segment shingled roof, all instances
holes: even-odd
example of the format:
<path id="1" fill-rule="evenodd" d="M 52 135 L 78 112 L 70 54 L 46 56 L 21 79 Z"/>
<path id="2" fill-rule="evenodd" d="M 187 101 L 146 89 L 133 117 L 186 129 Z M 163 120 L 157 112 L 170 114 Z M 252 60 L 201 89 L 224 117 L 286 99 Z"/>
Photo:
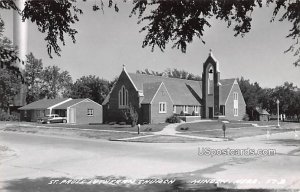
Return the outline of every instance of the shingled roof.
<path id="1" fill-rule="evenodd" d="M 224 79 L 220 80 L 220 103 L 221 105 L 225 105 L 227 99 L 230 93 L 232 87 L 235 81 L 235 79 L 233 78 L 231 79 Z"/>
<path id="2" fill-rule="evenodd" d="M 73 99 L 71 100 L 66 102 L 53 108 L 54 109 L 66 109 L 71 106 L 80 102 L 84 100 L 87 100 L 85 99 Z"/>
<path id="3" fill-rule="evenodd" d="M 151 103 L 152 100 L 154 96 L 158 90 L 162 83 L 163 82 L 156 82 L 152 83 L 145 83 L 143 87 L 143 91 L 144 97 L 141 103 L 143 104 L 147 104 Z"/>
<path id="4" fill-rule="evenodd" d="M 143 104 L 151 102 L 154 96 L 161 84 L 163 82 L 171 98 L 175 105 L 201 105 L 202 95 L 202 81 L 189 80 L 159 76 L 150 75 L 142 74 L 130 73 L 126 73 L 137 90 L 138 91 L 143 93 L 144 97 L 141 103 Z M 232 87 L 236 79 L 232 78 L 233 79 L 224 79 L 220 80 L 220 104 L 224 105 L 230 93 Z M 107 104 L 110 98 L 110 94 L 104 99 L 103 105 Z"/>
<path id="5" fill-rule="evenodd" d="M 153 83 L 157 83 L 156 85 L 161 82 L 163 82 L 166 87 L 169 94 L 174 103 L 174 105 L 200 105 L 202 96 L 202 82 L 200 81 L 189 80 L 159 76 L 140 74 L 132 73 L 128 73 L 129 76 L 134 84 L 138 90 L 143 91 L 145 97 L 146 95 L 144 91 L 149 91 L 149 90 L 145 90 L 144 86 L 146 85 L 146 89 L 151 85 L 147 85 L 145 84 Z M 156 87 L 155 84 L 152 84 L 153 87 L 150 89 L 152 90 Z"/>
<path id="6" fill-rule="evenodd" d="M 65 98 L 61 99 L 45 99 L 39 100 L 35 102 L 33 102 L 29 104 L 19 108 L 19 110 L 27 110 L 42 109 L 46 109 L 53 106 L 57 104 L 65 101 L 69 99 L 70 98 Z"/>

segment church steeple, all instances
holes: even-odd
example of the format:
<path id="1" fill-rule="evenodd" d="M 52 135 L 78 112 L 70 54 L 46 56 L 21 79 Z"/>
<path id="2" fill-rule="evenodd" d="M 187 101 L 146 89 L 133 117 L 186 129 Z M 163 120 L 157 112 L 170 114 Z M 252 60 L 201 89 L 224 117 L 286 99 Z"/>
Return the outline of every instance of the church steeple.
<path id="1" fill-rule="evenodd" d="M 203 109 L 202 114 L 203 118 L 214 118 L 217 114 L 219 111 L 219 86 L 220 78 L 219 63 L 215 57 L 213 56 L 212 49 L 210 49 L 209 52 L 208 57 L 204 63 L 203 65 L 202 82 L 202 91 Z"/>

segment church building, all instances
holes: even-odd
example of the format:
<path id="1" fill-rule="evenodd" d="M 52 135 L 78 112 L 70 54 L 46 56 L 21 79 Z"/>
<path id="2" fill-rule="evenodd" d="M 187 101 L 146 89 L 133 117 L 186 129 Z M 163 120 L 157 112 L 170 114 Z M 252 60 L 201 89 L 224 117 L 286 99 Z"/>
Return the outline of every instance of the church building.
<path id="1" fill-rule="evenodd" d="M 124 116 L 122 111 L 131 106 L 137 111 L 139 118 L 139 123 L 160 123 L 165 122 L 167 118 L 175 114 L 185 119 L 190 118 L 195 119 L 215 119 L 242 120 L 246 112 L 246 105 L 239 86 L 235 78 L 229 79 L 220 79 L 219 63 L 210 52 L 208 57 L 203 65 L 202 81 L 189 80 L 142 74 L 128 73 L 124 67 L 117 81 L 109 94 L 103 103 L 104 122 L 120 122 L 125 121 Z"/>

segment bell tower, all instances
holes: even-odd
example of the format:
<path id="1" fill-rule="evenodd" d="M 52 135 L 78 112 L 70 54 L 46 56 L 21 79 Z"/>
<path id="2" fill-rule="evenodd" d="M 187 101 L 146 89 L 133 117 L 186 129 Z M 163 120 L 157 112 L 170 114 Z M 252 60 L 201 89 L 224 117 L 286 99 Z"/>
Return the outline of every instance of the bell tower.
<path id="1" fill-rule="evenodd" d="M 202 114 L 202 118 L 208 118 L 212 119 L 212 118 L 216 117 L 219 112 L 219 88 L 220 74 L 218 61 L 215 59 L 212 53 L 212 50 L 210 50 L 208 58 L 206 60 L 203 65 L 202 82 L 202 99 L 203 103 Z"/>

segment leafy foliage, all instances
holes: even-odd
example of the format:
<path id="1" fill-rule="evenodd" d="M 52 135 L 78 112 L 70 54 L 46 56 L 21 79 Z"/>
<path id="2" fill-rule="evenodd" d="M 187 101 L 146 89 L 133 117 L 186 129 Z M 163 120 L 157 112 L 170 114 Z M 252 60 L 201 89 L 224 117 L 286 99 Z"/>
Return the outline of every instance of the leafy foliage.
<path id="1" fill-rule="evenodd" d="M 40 32 L 48 34 L 46 35 L 45 40 L 47 43 L 47 47 L 49 55 L 51 56 L 52 50 L 59 55 L 61 50 L 58 44 L 58 39 L 65 46 L 65 34 L 71 37 L 74 44 L 76 42 L 75 37 L 77 30 L 70 26 L 79 20 L 78 15 L 83 13 L 81 9 L 77 8 L 75 4 L 76 0 L 56 0 L 46 1 L 34 0 L 32 1 L 27 1 L 24 9 L 22 13 L 23 19 L 27 19 L 36 24 Z"/>
<path id="2" fill-rule="evenodd" d="M 187 50 L 187 45 L 193 41 L 195 37 L 199 39 L 204 43 L 204 33 L 206 28 L 212 26 L 210 18 L 214 18 L 226 22 L 228 27 L 232 26 L 236 36 L 240 35 L 243 36 L 251 30 L 251 24 L 252 20 L 251 15 L 255 9 L 262 7 L 262 0 L 244 0 L 238 1 L 218 0 L 178 0 L 174 1 L 158 0 L 132 0 L 133 6 L 130 16 L 137 15 L 139 19 L 139 24 L 146 23 L 146 25 L 141 28 L 140 32 L 146 32 L 142 47 L 150 46 L 153 51 L 156 46 L 163 51 L 169 43 L 173 42 L 173 48 L 177 48 L 184 52 Z M 76 42 L 75 35 L 79 32 L 71 26 L 79 21 L 79 15 L 83 13 L 81 9 L 77 7 L 77 0 L 52 0 L 47 1 L 35 0 L 27 1 L 24 9 L 21 13 L 12 0 L 0 0 L 0 9 L 11 9 L 19 11 L 23 18 L 31 21 L 37 25 L 39 31 L 46 34 L 45 40 L 47 45 L 49 56 L 52 57 L 52 51 L 59 55 L 61 51 L 59 43 L 65 44 L 65 36 L 70 36 L 73 42 Z M 278 21 L 287 21 L 292 23 L 292 27 L 289 31 L 286 37 L 293 39 L 293 44 L 285 51 L 294 53 L 294 56 L 299 56 L 294 63 L 295 66 L 300 65 L 300 50 L 299 42 L 300 32 L 299 28 L 300 22 L 300 17 L 299 13 L 300 7 L 300 1 L 278 0 L 266 0 L 266 6 L 275 5 L 271 21 L 274 21 L 277 15 L 283 12 L 283 14 Z M 12 50 L 0 47 L 0 58 L 15 57 Z M 104 6 L 104 0 L 99 0 L 100 4 L 95 2 L 91 9 L 95 11 L 103 10 Z M 107 6 L 114 9 L 117 13 L 119 10 L 116 1 L 111 0 L 107 0 Z"/>
<path id="3" fill-rule="evenodd" d="M 138 120 L 138 113 L 132 104 L 128 104 L 130 105 L 126 108 L 124 109 L 122 109 L 122 113 L 124 118 L 126 121 L 131 123 L 132 127 L 133 127 L 137 124 Z"/>
<path id="4" fill-rule="evenodd" d="M 181 122 L 180 118 L 176 115 L 173 115 L 169 117 L 166 119 L 167 124 L 168 123 L 180 123 Z"/>
<path id="5" fill-rule="evenodd" d="M 173 42 L 173 48 L 181 49 L 182 52 L 186 52 L 187 44 L 192 42 L 196 36 L 198 38 L 204 43 L 203 36 L 206 27 L 211 27 L 210 19 L 214 17 L 219 20 L 226 22 L 228 27 L 232 26 L 235 33 L 234 37 L 239 35 L 243 36 L 251 30 L 251 24 L 252 20 L 251 15 L 256 8 L 262 7 L 262 0 L 244 0 L 240 1 L 214 0 L 205 0 L 201 1 L 195 0 L 179 0 L 175 1 L 155 0 L 133 0 L 134 7 L 132 10 L 131 15 L 138 15 L 139 23 L 145 22 L 147 24 L 140 30 L 147 33 L 143 42 L 143 47 L 150 46 L 153 51 L 156 46 L 163 51 L 168 43 Z M 271 21 L 274 21 L 280 10 L 283 10 L 284 14 L 278 21 L 282 21 L 286 20 L 292 23 L 292 27 L 289 31 L 288 38 L 294 39 L 294 42 L 287 51 L 293 52 L 295 56 L 299 56 L 299 58 L 293 63 L 297 66 L 300 65 L 300 50 L 299 42 L 300 32 L 299 28 L 300 22 L 300 17 L 299 13 L 300 9 L 300 1 L 276 0 L 267 0 L 266 5 L 276 4 Z"/>
<path id="6" fill-rule="evenodd" d="M 4 68 L 0 68 L 0 109 L 5 110 L 5 112 L 8 108 L 10 104 L 12 104 L 14 96 L 18 94 L 19 90 L 20 90 L 21 80 L 14 72 L 14 71 Z"/>
<path id="7" fill-rule="evenodd" d="M 18 60 L 17 53 L 11 42 L 8 38 L 3 36 L 4 27 L 4 23 L 0 16 L 0 63 L 2 68 L 5 66 L 10 69 L 15 71 L 16 72 L 20 72 L 20 70 L 10 64 L 17 60 Z"/>
<path id="8" fill-rule="evenodd" d="M 285 82 L 283 86 L 278 86 L 275 88 L 261 88 L 257 82 L 253 83 L 250 83 L 250 80 L 246 80 L 242 77 L 238 81 L 240 88 L 245 100 L 246 104 L 247 119 L 252 120 L 256 120 L 256 108 L 258 107 L 267 110 L 271 114 L 277 114 L 277 107 L 276 100 L 278 99 L 280 102 L 279 108 L 281 114 L 284 114 L 290 117 L 297 116 L 299 122 L 300 114 L 300 92 L 298 88 L 291 83 Z"/>
<path id="9" fill-rule="evenodd" d="M 24 72 L 25 81 L 27 85 L 27 89 L 26 102 L 29 103 L 36 101 L 40 99 L 41 91 L 42 75 L 43 67 L 42 60 L 40 59 L 36 59 L 33 54 L 34 53 L 29 53 L 31 54 L 27 55 L 27 59 L 25 67 L 25 74 Z"/>
<path id="10" fill-rule="evenodd" d="M 55 99 L 53 98 L 63 97 L 67 94 L 72 84 L 72 79 L 68 71 L 61 71 L 61 69 L 57 66 L 48 66 L 42 71 L 42 75 L 41 96 L 42 98 Z"/>
<path id="11" fill-rule="evenodd" d="M 15 121 L 19 120 L 19 117 L 13 114 L 10 114 L 6 112 L 0 110 L 0 121 Z"/>
<path id="12" fill-rule="evenodd" d="M 153 70 L 145 69 L 144 71 L 140 70 L 137 70 L 136 73 L 141 74 L 153 75 L 158 76 L 164 76 L 174 78 L 184 79 L 191 80 L 201 81 L 201 77 L 197 75 L 195 75 L 184 70 L 179 70 L 175 68 L 173 69 L 168 68 L 163 72 L 151 71 Z"/>
<path id="13" fill-rule="evenodd" d="M 94 101 L 100 104 L 102 104 L 102 103 L 109 92 L 109 82 L 100 78 L 95 76 L 90 75 L 88 76 L 84 76 L 77 80 L 76 81 L 72 86 L 71 90 L 69 94 L 69 97 L 76 98 L 89 98 Z"/>

